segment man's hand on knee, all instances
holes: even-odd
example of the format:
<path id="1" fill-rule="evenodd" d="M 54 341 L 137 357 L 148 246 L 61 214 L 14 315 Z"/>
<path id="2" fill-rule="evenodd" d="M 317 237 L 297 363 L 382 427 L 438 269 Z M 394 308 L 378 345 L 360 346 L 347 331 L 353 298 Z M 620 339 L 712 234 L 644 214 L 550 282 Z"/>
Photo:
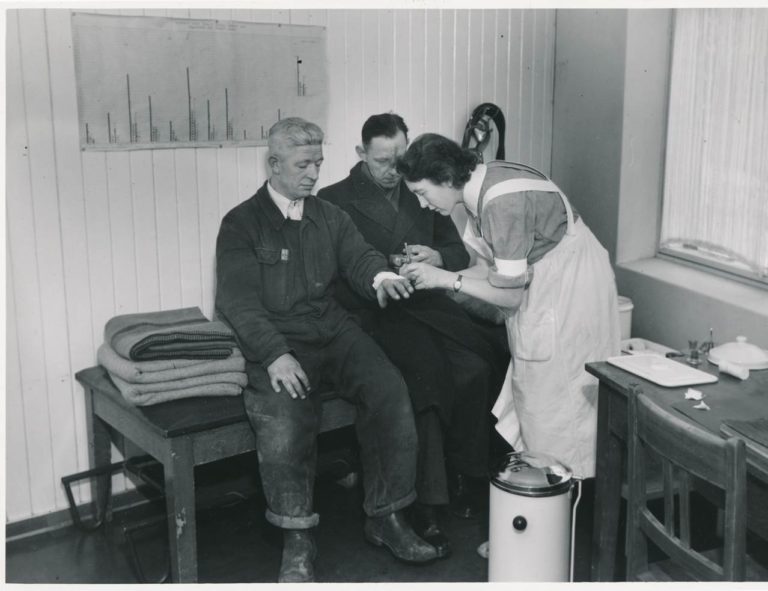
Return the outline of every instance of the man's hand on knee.
<path id="1" fill-rule="evenodd" d="M 267 370 L 273 390 L 278 393 L 281 391 L 281 385 L 293 399 L 299 398 L 306 399 L 307 395 L 311 389 L 308 378 L 301 366 L 294 356 L 289 353 L 280 356 L 268 366 Z"/>

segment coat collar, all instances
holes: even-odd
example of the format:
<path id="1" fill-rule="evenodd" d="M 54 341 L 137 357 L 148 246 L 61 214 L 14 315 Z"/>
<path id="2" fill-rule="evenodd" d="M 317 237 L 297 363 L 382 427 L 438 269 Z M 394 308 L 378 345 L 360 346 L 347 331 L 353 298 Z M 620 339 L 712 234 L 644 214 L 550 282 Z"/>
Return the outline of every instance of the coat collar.
<path id="1" fill-rule="evenodd" d="M 364 173 L 363 168 L 364 163 L 360 160 L 350 171 L 350 177 L 354 190 L 354 198 L 351 203 L 362 215 L 378 225 L 385 227 L 388 231 L 393 231 L 399 214 L 384 197 L 380 188 Z M 402 202 L 402 186 L 401 188 L 401 206 Z"/>
<path id="2" fill-rule="evenodd" d="M 390 252 L 401 251 L 405 238 L 416 223 L 417 219 L 423 214 L 417 198 L 410 191 L 404 181 L 401 180 L 400 191 L 399 208 L 396 212 L 382 195 L 380 189 L 375 184 L 363 171 L 363 162 L 358 162 L 350 171 L 350 178 L 354 188 L 355 198 L 351 203 L 360 213 L 374 223 L 383 227 L 391 233 Z"/>
<path id="3" fill-rule="evenodd" d="M 286 222 L 286 219 L 271 197 L 267 185 L 268 181 L 266 181 L 253 197 L 255 206 L 261 209 L 269 222 L 276 231 L 280 231 Z M 311 221 L 317 226 L 319 215 L 319 209 L 316 196 L 311 195 L 304 200 L 303 220 L 306 219 Z"/>

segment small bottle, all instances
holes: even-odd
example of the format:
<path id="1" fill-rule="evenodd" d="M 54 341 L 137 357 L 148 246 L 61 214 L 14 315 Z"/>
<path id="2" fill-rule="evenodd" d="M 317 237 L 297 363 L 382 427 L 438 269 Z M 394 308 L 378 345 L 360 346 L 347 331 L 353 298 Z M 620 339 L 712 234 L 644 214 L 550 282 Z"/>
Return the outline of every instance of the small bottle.
<path id="1" fill-rule="evenodd" d="M 713 340 L 713 330 L 711 327 L 709 330 L 709 340 L 702 343 L 700 347 L 700 350 L 703 355 L 708 355 L 711 349 L 715 347 Z"/>

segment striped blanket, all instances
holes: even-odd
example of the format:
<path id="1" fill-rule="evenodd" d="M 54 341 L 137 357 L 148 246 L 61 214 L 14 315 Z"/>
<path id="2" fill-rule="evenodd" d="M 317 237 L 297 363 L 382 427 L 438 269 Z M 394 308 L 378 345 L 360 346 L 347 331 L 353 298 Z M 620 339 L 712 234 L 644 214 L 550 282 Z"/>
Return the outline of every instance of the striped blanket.
<path id="1" fill-rule="evenodd" d="M 229 327 L 219 321 L 209 321 L 197 306 L 181 309 L 144 313 L 127 314 L 113 317 L 105 325 L 104 340 L 119 356 L 136 361 L 179 359 L 195 360 L 206 359 L 224 359 L 230 357 L 236 346 L 235 336 Z"/>
<path id="2" fill-rule="evenodd" d="M 231 356 L 225 359 L 217 359 L 211 360 L 169 359 L 146 361 L 134 361 L 121 356 L 107 343 L 102 343 L 97 352 L 97 360 L 109 373 L 132 384 L 163 383 L 188 378 L 205 375 L 229 372 L 245 372 L 245 361 L 239 349 L 235 348 Z"/>

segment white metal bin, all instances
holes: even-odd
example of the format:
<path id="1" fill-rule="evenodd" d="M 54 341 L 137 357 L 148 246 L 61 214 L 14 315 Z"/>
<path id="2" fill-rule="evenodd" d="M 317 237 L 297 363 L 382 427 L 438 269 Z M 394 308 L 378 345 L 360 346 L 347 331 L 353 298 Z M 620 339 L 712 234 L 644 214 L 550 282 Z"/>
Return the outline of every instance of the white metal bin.
<path id="1" fill-rule="evenodd" d="M 489 582 L 523 581 L 532 582 L 568 582 L 570 577 L 571 515 L 570 493 L 574 480 L 569 469 L 551 457 L 533 452 L 513 452 L 506 455 L 491 478 L 490 492 L 489 557 Z"/>

